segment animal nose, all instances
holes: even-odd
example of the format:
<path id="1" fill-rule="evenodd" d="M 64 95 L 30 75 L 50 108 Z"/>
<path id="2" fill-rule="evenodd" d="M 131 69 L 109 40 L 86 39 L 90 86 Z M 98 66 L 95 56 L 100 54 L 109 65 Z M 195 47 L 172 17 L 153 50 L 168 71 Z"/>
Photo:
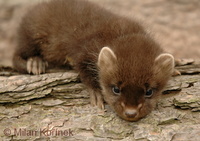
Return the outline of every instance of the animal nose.
<path id="1" fill-rule="evenodd" d="M 135 109 L 126 109 L 125 114 L 128 118 L 134 118 L 137 114 L 137 110 Z"/>

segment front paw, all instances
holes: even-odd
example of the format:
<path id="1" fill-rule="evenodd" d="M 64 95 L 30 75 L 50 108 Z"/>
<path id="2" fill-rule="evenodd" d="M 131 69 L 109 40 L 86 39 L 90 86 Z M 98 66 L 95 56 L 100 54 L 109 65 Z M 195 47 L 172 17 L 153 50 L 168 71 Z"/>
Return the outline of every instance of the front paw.
<path id="1" fill-rule="evenodd" d="M 96 106 L 101 109 L 104 109 L 104 102 L 103 97 L 101 93 L 102 92 L 91 90 L 93 89 L 89 89 L 90 98 L 90 102 L 92 106 Z"/>
<path id="2" fill-rule="evenodd" d="M 48 65 L 48 63 L 44 61 L 39 57 L 32 57 L 28 59 L 27 64 L 27 71 L 30 75 L 31 73 L 37 75 L 38 75 L 42 73 L 45 73 L 45 70 Z"/>

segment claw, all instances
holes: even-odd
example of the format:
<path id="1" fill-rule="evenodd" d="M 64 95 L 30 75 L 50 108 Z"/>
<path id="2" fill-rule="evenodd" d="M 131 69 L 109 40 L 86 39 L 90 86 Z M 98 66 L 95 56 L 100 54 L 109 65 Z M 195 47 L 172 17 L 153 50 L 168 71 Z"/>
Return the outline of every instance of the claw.
<path id="1" fill-rule="evenodd" d="M 39 57 L 31 57 L 33 58 L 29 58 L 27 62 L 27 71 L 30 75 L 31 73 L 37 75 L 38 75 L 42 73 L 45 73 L 45 70 L 48 65 L 48 63 L 44 61 Z"/>
<path id="2" fill-rule="evenodd" d="M 93 89 L 89 89 L 90 98 L 90 102 L 92 106 L 96 106 L 101 109 L 104 109 L 104 102 L 102 94 L 100 92 L 92 90 Z"/>
<path id="3" fill-rule="evenodd" d="M 181 72 L 176 69 L 175 69 L 172 75 L 173 76 L 177 76 L 181 75 Z"/>

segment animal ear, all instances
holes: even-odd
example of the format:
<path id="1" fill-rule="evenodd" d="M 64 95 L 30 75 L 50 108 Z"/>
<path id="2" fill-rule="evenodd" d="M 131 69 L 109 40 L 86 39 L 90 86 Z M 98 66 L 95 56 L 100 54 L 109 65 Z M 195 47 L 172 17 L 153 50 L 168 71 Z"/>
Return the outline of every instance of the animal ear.
<path id="1" fill-rule="evenodd" d="M 154 72 L 157 78 L 158 77 L 168 77 L 172 75 L 174 71 L 175 64 L 174 61 L 174 57 L 170 54 L 166 53 L 162 53 L 164 54 L 161 54 L 155 59 Z"/>
<path id="2" fill-rule="evenodd" d="M 100 52 L 99 55 L 97 64 L 99 68 L 104 68 L 108 69 L 111 68 L 115 63 L 116 65 L 117 58 L 114 52 L 108 47 L 103 47 Z"/>

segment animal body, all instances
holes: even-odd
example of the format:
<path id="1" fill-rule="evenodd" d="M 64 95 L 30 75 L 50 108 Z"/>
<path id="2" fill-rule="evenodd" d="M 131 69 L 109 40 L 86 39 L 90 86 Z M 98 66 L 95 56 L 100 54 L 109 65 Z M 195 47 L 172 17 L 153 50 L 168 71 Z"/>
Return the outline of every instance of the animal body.
<path id="1" fill-rule="evenodd" d="M 13 60 L 14 68 L 20 72 L 24 73 L 39 74 L 44 73 L 50 67 L 71 67 L 79 73 L 82 81 L 87 87 L 90 94 L 91 104 L 102 108 L 104 107 L 104 100 L 108 103 L 121 118 L 130 121 L 136 121 L 150 113 L 155 106 L 157 100 L 167 82 L 174 70 L 174 59 L 172 55 L 165 53 L 144 29 L 141 25 L 132 19 L 114 14 L 90 2 L 81 0 L 52 0 L 50 1 L 41 3 L 35 6 L 26 14 L 21 23 L 18 32 L 18 41 Z"/>

